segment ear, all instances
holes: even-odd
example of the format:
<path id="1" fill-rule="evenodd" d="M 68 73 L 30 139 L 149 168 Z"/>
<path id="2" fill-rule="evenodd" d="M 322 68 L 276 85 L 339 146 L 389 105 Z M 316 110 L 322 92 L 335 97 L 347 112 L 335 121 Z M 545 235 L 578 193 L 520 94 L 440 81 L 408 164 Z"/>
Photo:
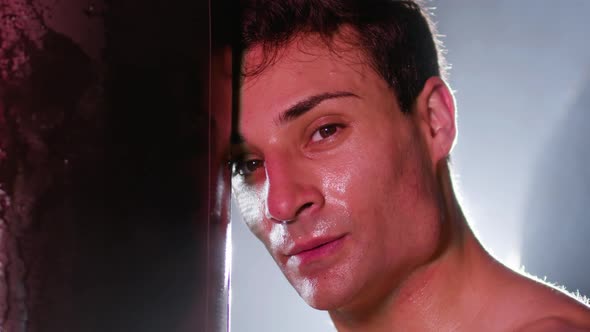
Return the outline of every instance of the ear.
<path id="1" fill-rule="evenodd" d="M 430 151 L 433 162 L 437 165 L 440 160 L 447 158 L 451 151 L 454 145 L 457 132 L 455 118 L 455 101 L 452 93 L 446 83 L 440 77 L 431 77 L 426 82 L 422 91 L 418 97 L 415 107 L 415 114 L 418 118 L 423 133 Z"/>

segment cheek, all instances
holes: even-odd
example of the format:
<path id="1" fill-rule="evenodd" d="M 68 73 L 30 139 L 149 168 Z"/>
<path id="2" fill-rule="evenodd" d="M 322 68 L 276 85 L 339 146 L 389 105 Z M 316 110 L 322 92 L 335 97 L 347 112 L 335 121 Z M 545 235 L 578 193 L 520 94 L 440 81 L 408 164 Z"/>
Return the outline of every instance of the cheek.
<path id="1" fill-rule="evenodd" d="M 396 167 L 387 179 L 376 184 L 380 189 L 374 191 L 376 200 L 379 197 L 387 197 L 379 207 L 381 215 L 387 222 L 381 227 L 385 227 L 382 232 L 389 235 L 387 239 L 383 238 L 383 245 L 389 251 L 398 253 L 398 257 L 390 257 L 395 260 L 403 258 L 415 260 L 421 260 L 431 255 L 438 244 L 441 229 L 440 214 L 436 198 L 433 193 L 432 183 L 433 178 L 426 170 L 426 161 L 422 157 L 419 150 L 401 150 L 402 159 L 389 165 Z"/>
<path id="2" fill-rule="evenodd" d="M 413 224 L 417 222 L 416 218 L 422 205 L 421 201 L 426 199 L 427 193 L 424 183 L 425 179 L 421 171 L 421 161 L 417 149 L 405 148 L 410 144 L 384 137 L 379 140 L 382 144 L 365 147 L 363 151 L 351 165 L 348 175 L 352 180 L 347 182 L 347 200 L 353 212 L 355 217 L 363 221 L 360 226 L 365 233 L 373 232 L 373 236 L 384 241 L 381 236 L 387 234 L 387 238 L 392 242 L 401 241 L 402 233 L 409 231 Z M 386 246 L 386 242 L 373 244 Z"/>
<path id="3" fill-rule="evenodd" d="M 233 190 L 234 197 L 240 210 L 243 219 L 250 230 L 265 246 L 271 253 L 275 252 L 277 248 L 281 247 L 286 240 L 286 235 L 284 228 L 277 224 L 267 221 L 264 214 L 264 202 L 263 198 L 265 192 L 264 188 L 258 190 L 252 189 L 244 189 L 244 186 L 234 185 Z"/>
<path id="4" fill-rule="evenodd" d="M 352 174 L 352 169 L 348 167 L 339 167 L 338 169 L 327 172 L 322 172 L 321 176 L 322 190 L 327 205 L 337 207 L 345 215 L 350 215 L 350 207 L 349 196 L 354 186 L 352 179 L 354 178 Z"/>
<path id="5" fill-rule="evenodd" d="M 259 239 L 263 232 L 263 222 L 264 214 L 263 203 L 261 200 L 261 193 L 257 190 L 244 188 L 244 186 L 238 185 L 232 185 L 233 194 L 242 217 L 248 227 Z"/>

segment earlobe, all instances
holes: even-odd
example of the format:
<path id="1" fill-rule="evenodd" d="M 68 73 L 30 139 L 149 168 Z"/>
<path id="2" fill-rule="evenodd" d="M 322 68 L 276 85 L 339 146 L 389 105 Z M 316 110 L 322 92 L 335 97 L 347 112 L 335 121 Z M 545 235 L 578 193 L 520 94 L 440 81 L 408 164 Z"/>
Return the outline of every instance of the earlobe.
<path id="1" fill-rule="evenodd" d="M 455 109 L 455 103 L 453 95 L 446 83 L 440 77 L 431 77 L 425 84 L 424 88 L 419 98 L 423 101 L 422 119 L 424 120 L 428 130 L 428 138 L 433 156 L 436 161 L 447 157 L 452 149 L 456 136 Z"/>

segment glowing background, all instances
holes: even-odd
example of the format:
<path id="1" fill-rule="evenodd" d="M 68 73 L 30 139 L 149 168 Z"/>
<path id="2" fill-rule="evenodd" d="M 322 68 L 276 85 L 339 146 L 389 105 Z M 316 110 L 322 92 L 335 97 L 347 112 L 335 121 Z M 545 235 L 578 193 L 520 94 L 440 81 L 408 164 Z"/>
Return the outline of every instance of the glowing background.
<path id="1" fill-rule="evenodd" d="M 572 290 L 578 289 L 590 295 L 590 269 L 588 265 L 590 226 L 586 205 L 590 204 L 590 175 L 586 133 L 590 130 L 590 46 L 588 42 L 590 1 L 580 0 L 559 1 L 537 0 L 516 1 L 506 0 L 446 0 L 431 2 L 437 7 L 435 19 L 448 51 L 447 59 L 452 65 L 450 84 L 457 94 L 459 138 L 452 156 L 464 208 L 472 226 L 485 246 L 497 257 L 511 266 L 525 265 L 528 271 L 565 285 Z M 286 281 L 262 245 L 250 234 L 234 209 L 233 214 L 232 332 L 249 331 L 329 331 L 331 325 L 327 314 L 308 308 Z"/>

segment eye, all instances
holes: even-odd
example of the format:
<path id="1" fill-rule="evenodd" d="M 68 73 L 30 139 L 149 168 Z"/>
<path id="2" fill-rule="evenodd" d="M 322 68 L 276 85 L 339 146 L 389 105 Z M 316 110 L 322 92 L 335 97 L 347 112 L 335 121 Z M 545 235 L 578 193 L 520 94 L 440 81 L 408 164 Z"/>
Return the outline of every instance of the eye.
<path id="1" fill-rule="evenodd" d="M 318 142 L 323 140 L 337 133 L 342 127 L 342 125 L 336 124 L 329 124 L 319 128 L 319 129 L 314 132 L 311 138 L 312 143 L 313 142 Z"/>
<path id="2" fill-rule="evenodd" d="M 233 175 L 240 175 L 246 177 L 250 176 L 253 173 L 258 169 L 264 166 L 264 162 L 261 160 L 252 159 L 250 160 L 239 160 L 232 162 L 232 171 Z"/>

